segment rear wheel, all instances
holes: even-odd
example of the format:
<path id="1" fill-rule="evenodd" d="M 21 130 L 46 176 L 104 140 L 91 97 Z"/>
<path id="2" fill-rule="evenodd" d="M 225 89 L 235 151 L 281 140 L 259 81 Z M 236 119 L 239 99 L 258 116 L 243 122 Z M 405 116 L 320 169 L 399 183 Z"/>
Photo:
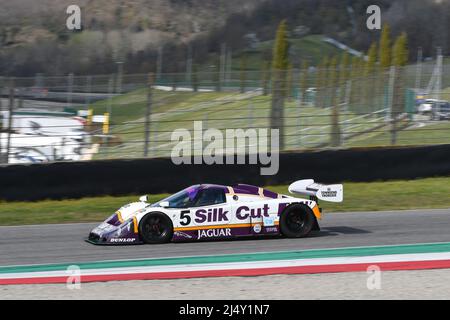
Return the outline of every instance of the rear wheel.
<path id="1" fill-rule="evenodd" d="M 280 225 L 281 233 L 287 237 L 292 238 L 298 238 L 307 236 L 313 228 L 316 219 L 311 209 L 307 206 L 303 204 L 295 204 L 287 207 L 282 213 L 280 219 Z"/>
<path id="2" fill-rule="evenodd" d="M 170 241 L 172 239 L 173 231 L 173 226 L 171 221 L 169 217 L 162 213 L 158 212 L 154 212 L 148 214 L 142 218 L 139 227 L 139 233 L 144 243 L 151 244 L 165 243 Z"/>

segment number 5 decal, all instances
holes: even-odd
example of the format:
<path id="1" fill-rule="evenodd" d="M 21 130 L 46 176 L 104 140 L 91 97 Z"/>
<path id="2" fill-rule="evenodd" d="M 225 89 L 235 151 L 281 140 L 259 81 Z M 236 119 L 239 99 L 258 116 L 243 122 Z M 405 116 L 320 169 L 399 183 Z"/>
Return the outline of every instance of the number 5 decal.
<path id="1" fill-rule="evenodd" d="M 190 211 L 188 210 L 185 210 L 181 211 L 180 219 L 180 223 L 182 226 L 186 226 L 190 224 L 191 222 L 191 217 L 189 215 Z"/>

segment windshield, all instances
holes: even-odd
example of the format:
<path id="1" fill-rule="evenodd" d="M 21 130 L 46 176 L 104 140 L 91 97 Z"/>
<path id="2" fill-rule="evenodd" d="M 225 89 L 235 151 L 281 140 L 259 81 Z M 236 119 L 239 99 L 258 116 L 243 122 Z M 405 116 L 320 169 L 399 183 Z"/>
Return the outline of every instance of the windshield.
<path id="1" fill-rule="evenodd" d="M 152 203 L 152 207 L 158 207 L 161 202 L 165 201 L 169 202 L 169 207 L 172 208 L 185 208 L 190 206 L 196 197 L 197 194 L 199 190 L 199 185 L 196 185 L 189 187 L 178 192 L 153 204 Z"/>

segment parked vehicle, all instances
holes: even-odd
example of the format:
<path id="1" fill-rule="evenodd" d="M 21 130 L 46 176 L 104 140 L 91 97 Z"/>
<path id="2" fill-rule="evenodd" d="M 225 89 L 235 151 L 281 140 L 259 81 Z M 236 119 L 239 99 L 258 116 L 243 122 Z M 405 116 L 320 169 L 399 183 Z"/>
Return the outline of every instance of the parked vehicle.
<path id="1" fill-rule="evenodd" d="M 422 115 L 429 116 L 430 120 L 450 120 L 450 102 L 443 100 L 431 99 L 427 99 L 417 107 L 418 114 Z"/>

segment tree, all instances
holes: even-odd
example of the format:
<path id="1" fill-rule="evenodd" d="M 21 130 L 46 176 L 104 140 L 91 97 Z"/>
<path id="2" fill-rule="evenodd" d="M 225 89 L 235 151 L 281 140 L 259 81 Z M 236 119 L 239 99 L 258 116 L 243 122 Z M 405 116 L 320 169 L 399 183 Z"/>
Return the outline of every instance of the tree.
<path id="1" fill-rule="evenodd" d="M 392 49 L 393 53 L 393 64 L 396 69 L 395 71 L 394 86 L 394 91 L 393 102 L 391 112 L 391 143 L 392 145 L 396 144 L 397 132 L 397 125 L 400 116 L 404 111 L 405 82 L 404 75 L 405 72 L 404 67 L 407 63 L 408 59 L 407 38 L 406 33 L 403 32 L 400 36 L 397 37 Z"/>
<path id="2" fill-rule="evenodd" d="M 271 106 L 271 129 L 279 129 L 280 144 L 279 142 L 280 151 L 284 149 L 284 104 L 286 93 L 286 72 L 289 63 L 288 54 L 288 43 L 286 31 L 287 27 L 286 20 L 282 20 L 279 25 L 276 33 L 276 37 L 273 49 L 272 71 L 273 75 L 273 90 Z"/>
<path id="3" fill-rule="evenodd" d="M 379 51 L 380 67 L 384 69 L 390 67 L 391 65 L 391 42 L 390 27 L 387 23 L 382 27 L 382 31 L 380 40 Z"/>
<path id="4" fill-rule="evenodd" d="M 287 27 L 286 20 L 282 20 L 278 27 L 276 34 L 276 37 L 273 49 L 273 54 L 272 67 L 277 70 L 286 70 L 289 64 L 288 53 L 288 44 L 286 31 Z"/>
<path id="5" fill-rule="evenodd" d="M 407 36 L 405 32 L 404 31 L 401 35 L 396 38 L 393 49 L 393 65 L 398 66 L 396 67 L 401 67 L 405 66 L 408 62 L 408 56 L 409 54 L 407 46 Z"/>

